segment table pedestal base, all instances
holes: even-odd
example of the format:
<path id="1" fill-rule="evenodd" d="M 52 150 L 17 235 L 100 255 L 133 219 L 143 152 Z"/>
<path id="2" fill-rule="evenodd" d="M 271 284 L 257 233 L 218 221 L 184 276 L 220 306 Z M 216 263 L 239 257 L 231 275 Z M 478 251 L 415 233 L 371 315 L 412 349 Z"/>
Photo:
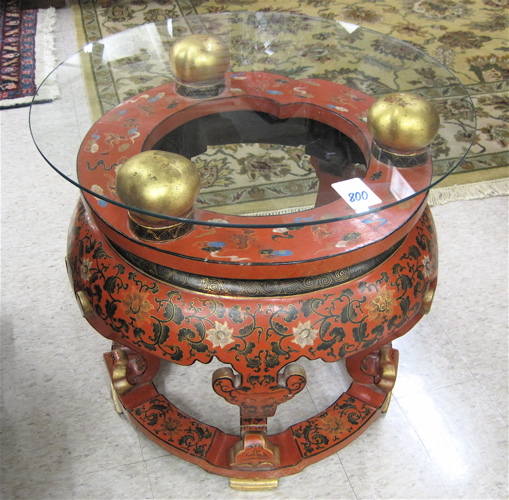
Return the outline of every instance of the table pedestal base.
<path id="1" fill-rule="evenodd" d="M 169 284 L 141 272 L 115 250 L 94 224 L 80 204 L 69 242 L 69 272 L 85 317 L 99 333 L 113 342 L 112 350 L 104 355 L 118 407 L 147 436 L 165 450 L 210 472 L 229 477 L 232 488 L 246 490 L 275 488 L 278 478 L 293 474 L 345 447 L 387 410 L 397 374 L 398 353 L 390 343 L 411 329 L 430 308 L 437 281 L 437 250 L 432 218 L 428 208 L 395 248 L 353 278 L 337 285 L 321 287 L 309 293 L 277 297 L 241 297 L 199 293 Z M 215 393 L 240 409 L 240 431 L 238 435 L 229 434 L 182 412 L 157 390 L 153 382 L 163 358 L 184 365 L 210 361 L 214 356 L 226 366 L 213 372 L 211 383 Z M 275 414 L 277 406 L 295 397 L 306 385 L 306 373 L 297 363 L 300 356 L 332 362 L 344 359 L 352 382 L 349 388 L 326 410 L 277 434 L 267 434 L 267 420 Z"/>
<path id="2" fill-rule="evenodd" d="M 349 389 L 338 398 L 336 402 L 323 412 L 310 419 L 292 426 L 283 432 L 275 435 L 267 435 L 266 419 L 255 419 L 241 418 L 241 436 L 231 435 L 197 420 L 181 411 L 156 389 L 151 379 L 157 373 L 159 359 L 151 357 L 147 358 L 119 344 L 114 344 L 113 350 L 103 355 L 111 378 L 117 407 L 124 411 L 131 422 L 153 441 L 166 450 L 211 472 L 230 477 L 230 487 L 241 490 L 263 490 L 278 487 L 278 478 L 299 472 L 304 468 L 340 450 L 360 435 L 383 413 L 387 411 L 397 372 L 398 351 L 388 344 L 369 353 L 347 358 L 347 369 L 353 381 Z M 133 386 L 128 381 L 128 373 L 139 373 L 141 366 L 144 370 L 144 381 Z M 151 375 L 150 380 L 146 375 L 149 371 Z"/>

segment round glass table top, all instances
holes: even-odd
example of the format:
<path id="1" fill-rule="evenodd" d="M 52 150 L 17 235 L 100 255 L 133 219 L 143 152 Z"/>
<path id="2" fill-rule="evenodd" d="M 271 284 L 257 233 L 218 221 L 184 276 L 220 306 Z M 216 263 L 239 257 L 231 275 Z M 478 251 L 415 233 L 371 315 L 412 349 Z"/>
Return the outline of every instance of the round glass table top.
<path id="1" fill-rule="evenodd" d="M 166 222 L 185 221 L 208 226 L 285 227 L 340 221 L 383 210 L 421 196 L 453 171 L 467 153 L 475 133 L 475 114 L 472 102 L 456 76 L 417 47 L 349 23 L 280 13 L 226 13 L 171 19 L 130 29 L 90 44 L 58 66 L 40 87 L 57 83 L 61 94 L 54 101 L 30 106 L 30 128 L 36 146 L 50 166 L 85 193 L 87 199 L 94 200 L 97 210 L 126 209 L 148 221 Z"/>

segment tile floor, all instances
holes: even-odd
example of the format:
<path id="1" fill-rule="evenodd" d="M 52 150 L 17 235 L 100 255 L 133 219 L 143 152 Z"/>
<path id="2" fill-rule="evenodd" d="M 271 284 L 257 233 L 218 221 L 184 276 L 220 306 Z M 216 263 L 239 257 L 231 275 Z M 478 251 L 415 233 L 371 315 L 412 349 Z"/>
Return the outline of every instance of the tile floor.
<path id="1" fill-rule="evenodd" d="M 440 241 L 440 283 L 432 311 L 408 335 L 394 343 L 400 352 L 399 374 L 390 411 L 349 447 L 295 476 L 283 478 L 277 491 L 242 494 L 229 489 L 227 479 L 209 474 L 160 450 L 115 413 L 110 399 L 109 386 L 101 355 L 110 346 L 83 321 L 68 285 L 64 262 L 67 226 L 79 193 L 48 167 L 33 146 L 28 129 L 28 108 L 1 111 L 2 222 L 1 389 L 1 461 L 0 498 L 5 499 L 255 499 L 421 499 L 508 499 L 508 247 L 508 198 L 500 197 L 481 201 L 457 202 L 433 208 Z M 193 416 L 210 415 L 208 422 L 228 429 L 236 424 L 236 409 L 219 405 L 209 383 L 214 365 L 183 368 L 173 365 L 164 368 L 168 396 Z M 341 364 L 305 363 L 310 383 L 306 391 L 279 409 L 271 427 L 274 432 L 326 408 L 348 384 Z M 77 50 L 70 9 L 59 9 L 58 49 L 61 59 Z"/>

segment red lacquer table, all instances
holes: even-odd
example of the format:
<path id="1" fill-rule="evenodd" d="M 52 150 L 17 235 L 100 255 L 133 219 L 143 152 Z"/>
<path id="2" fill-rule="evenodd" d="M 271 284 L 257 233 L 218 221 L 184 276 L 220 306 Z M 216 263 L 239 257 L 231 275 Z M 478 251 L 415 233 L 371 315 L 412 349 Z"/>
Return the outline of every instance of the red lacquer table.
<path id="1" fill-rule="evenodd" d="M 428 190 L 453 170 L 468 149 L 474 128 L 473 106 L 459 83 L 446 69 L 411 46 L 353 25 L 292 15 L 251 13 L 218 15 L 173 20 L 139 27 L 89 45 L 54 71 L 62 86 L 62 99 L 31 110 L 31 126 L 35 142 L 47 161 L 82 192 L 69 233 L 67 262 L 70 279 L 86 320 L 113 345 L 104 356 L 117 405 L 148 437 L 168 451 L 213 473 L 227 476 L 235 489 L 275 488 L 278 478 L 295 473 L 349 444 L 387 409 L 397 373 L 398 353 L 390 342 L 408 332 L 430 308 L 437 283 L 437 241 L 427 201 Z M 225 365 L 209 375 L 219 403 L 239 406 L 240 422 L 238 434 L 227 433 L 180 411 L 152 384 L 162 359 L 185 366 L 215 358 Z M 331 362 L 344 359 L 352 384 L 328 409 L 275 435 L 267 433 L 267 419 L 306 386 L 306 373 L 299 363 L 299 358 Z M 64 147 L 46 140 L 53 116 L 72 108 L 77 116 L 69 127 L 77 139 Z M 81 78 L 92 73 L 96 77 L 100 110 L 97 120 L 85 112 L 82 99 L 90 82 Z"/>

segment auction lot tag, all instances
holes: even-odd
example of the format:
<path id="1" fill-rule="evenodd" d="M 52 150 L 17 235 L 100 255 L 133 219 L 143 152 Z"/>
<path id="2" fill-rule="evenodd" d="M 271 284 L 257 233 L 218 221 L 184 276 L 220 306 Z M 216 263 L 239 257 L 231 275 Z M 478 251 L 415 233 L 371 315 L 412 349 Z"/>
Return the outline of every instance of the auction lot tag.
<path id="1" fill-rule="evenodd" d="M 361 178 L 353 178 L 347 180 L 334 183 L 332 186 L 335 190 L 348 204 L 348 205 L 358 213 L 369 210 L 374 205 L 381 203 L 382 201 L 364 182 Z"/>

